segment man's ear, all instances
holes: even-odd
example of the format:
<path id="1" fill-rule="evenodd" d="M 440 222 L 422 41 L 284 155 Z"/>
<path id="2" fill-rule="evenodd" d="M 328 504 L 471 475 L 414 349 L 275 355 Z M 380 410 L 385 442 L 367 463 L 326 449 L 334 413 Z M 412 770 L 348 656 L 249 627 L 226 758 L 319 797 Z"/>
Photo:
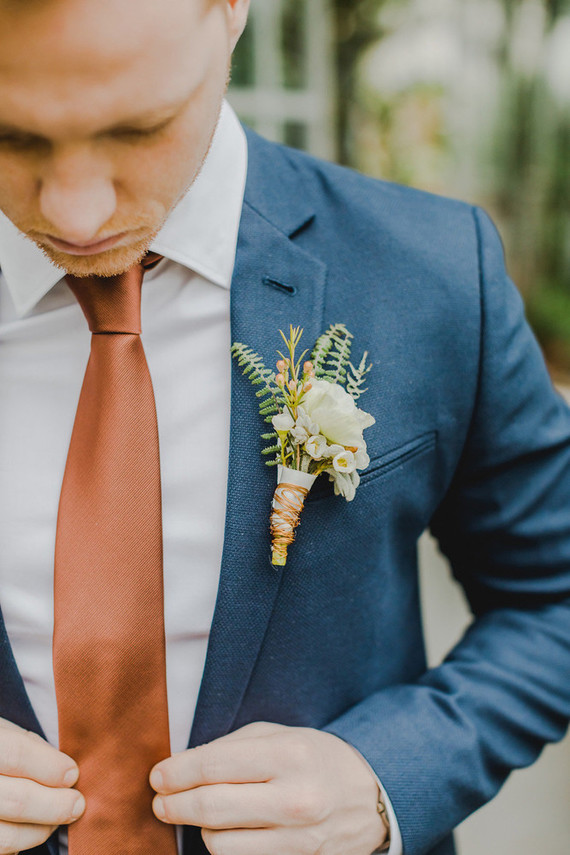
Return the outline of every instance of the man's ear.
<path id="1" fill-rule="evenodd" d="M 231 50 L 233 51 L 246 25 L 250 4 L 249 0 L 227 0 L 230 29 Z"/>

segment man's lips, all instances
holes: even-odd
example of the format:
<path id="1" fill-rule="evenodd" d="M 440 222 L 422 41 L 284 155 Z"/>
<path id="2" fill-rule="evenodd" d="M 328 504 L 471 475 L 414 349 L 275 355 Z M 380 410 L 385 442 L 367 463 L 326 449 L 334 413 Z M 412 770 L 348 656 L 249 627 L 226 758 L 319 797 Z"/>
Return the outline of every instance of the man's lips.
<path id="1" fill-rule="evenodd" d="M 128 233 L 124 232 L 105 239 L 84 244 L 70 243 L 50 235 L 45 235 L 45 237 L 52 246 L 57 249 L 71 255 L 84 256 L 97 254 L 107 250 L 117 245 L 122 238 Z"/>

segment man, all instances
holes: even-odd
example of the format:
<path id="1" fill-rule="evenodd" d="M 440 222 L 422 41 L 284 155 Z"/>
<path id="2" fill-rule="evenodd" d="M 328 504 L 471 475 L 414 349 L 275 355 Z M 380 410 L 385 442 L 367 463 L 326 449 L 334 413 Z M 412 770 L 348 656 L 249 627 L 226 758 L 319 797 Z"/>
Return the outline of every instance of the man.
<path id="1" fill-rule="evenodd" d="M 515 292 L 505 276 L 498 238 L 484 214 L 463 205 L 375 182 L 247 136 L 223 101 L 231 54 L 247 19 L 247 0 L 174 0 L 165 6 L 148 0 L 0 0 L 0 343 L 2 555 L 0 563 L 0 853 L 64 851 L 70 826 L 70 855 L 106 851 L 130 855 L 158 851 L 145 830 L 177 826 L 179 852 L 230 855 L 274 853 L 453 853 L 450 829 L 495 793 L 511 769 L 533 762 L 544 742 L 562 737 L 569 717 L 570 413 L 552 388 Z M 154 800 L 131 835 L 113 835 L 133 806 L 124 795 L 130 762 L 136 763 L 147 703 L 140 703 L 142 718 L 90 777 L 88 762 L 60 750 L 68 694 L 83 692 L 75 726 L 86 735 L 107 683 L 79 657 L 70 666 L 89 676 L 63 688 L 57 638 L 52 666 L 53 609 L 61 622 L 75 609 L 61 608 L 64 499 L 76 433 L 70 438 L 90 341 L 81 309 L 103 282 L 125 282 L 149 249 L 164 258 L 146 273 L 142 293 L 143 341 L 155 389 L 160 438 L 167 682 L 172 755 L 163 750 L 146 768 Z M 353 503 L 346 504 L 317 481 L 286 569 L 269 567 L 267 521 L 275 477 L 260 458 L 258 404 L 228 355 L 231 341 L 245 341 L 271 362 L 280 329 L 299 323 L 308 347 L 327 326 L 340 320 L 374 360 L 365 407 L 377 419 L 367 438 L 372 462 Z M 420 621 L 415 552 L 417 537 L 429 523 L 450 558 L 477 615 L 472 628 L 440 668 L 426 672 Z M 86 579 L 76 586 L 79 634 L 100 586 L 81 598 Z M 156 675 L 143 665 L 115 691 L 136 692 Z M 77 738 L 77 751 L 91 756 L 115 729 L 109 726 L 100 739 Z M 88 819 L 109 834 L 106 847 L 79 832 Z M 66 506 L 76 507 L 95 476 L 84 476 Z M 138 705 L 124 701 L 116 726 Z M 102 348 L 113 337 L 91 329 Z"/>

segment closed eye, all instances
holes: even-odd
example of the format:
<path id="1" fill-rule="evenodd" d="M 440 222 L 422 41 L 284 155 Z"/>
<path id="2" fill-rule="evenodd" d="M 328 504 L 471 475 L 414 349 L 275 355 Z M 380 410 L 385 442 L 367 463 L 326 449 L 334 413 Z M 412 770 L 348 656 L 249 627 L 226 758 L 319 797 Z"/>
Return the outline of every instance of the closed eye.
<path id="1" fill-rule="evenodd" d="M 104 138 L 127 142 L 143 140 L 150 140 L 159 136 L 163 130 L 165 130 L 172 120 L 170 117 L 168 120 L 150 128 L 119 127 L 100 134 Z"/>
<path id="2" fill-rule="evenodd" d="M 127 127 L 118 127 L 104 131 L 96 136 L 100 139 L 110 139 L 128 143 L 146 140 L 150 141 L 160 136 L 161 132 L 174 120 L 170 118 L 157 125 L 145 128 Z M 52 144 L 50 140 L 41 136 L 22 132 L 0 131 L 0 146 L 16 151 L 29 152 L 43 152 L 51 148 Z"/>
<path id="3" fill-rule="evenodd" d="M 50 142 L 45 138 L 31 134 L 0 133 L 0 146 L 9 148 L 18 151 L 22 151 L 43 150 L 50 147 Z"/>

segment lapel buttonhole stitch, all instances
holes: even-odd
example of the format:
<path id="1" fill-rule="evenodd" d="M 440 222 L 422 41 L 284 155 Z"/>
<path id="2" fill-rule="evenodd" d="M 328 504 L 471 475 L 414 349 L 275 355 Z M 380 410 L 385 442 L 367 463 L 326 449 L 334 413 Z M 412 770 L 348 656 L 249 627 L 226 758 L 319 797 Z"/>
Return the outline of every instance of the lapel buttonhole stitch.
<path id="1" fill-rule="evenodd" d="M 295 286 L 287 285 L 269 277 L 263 277 L 263 283 L 283 293 L 285 293 L 291 296 L 295 295 L 297 290 Z"/>

